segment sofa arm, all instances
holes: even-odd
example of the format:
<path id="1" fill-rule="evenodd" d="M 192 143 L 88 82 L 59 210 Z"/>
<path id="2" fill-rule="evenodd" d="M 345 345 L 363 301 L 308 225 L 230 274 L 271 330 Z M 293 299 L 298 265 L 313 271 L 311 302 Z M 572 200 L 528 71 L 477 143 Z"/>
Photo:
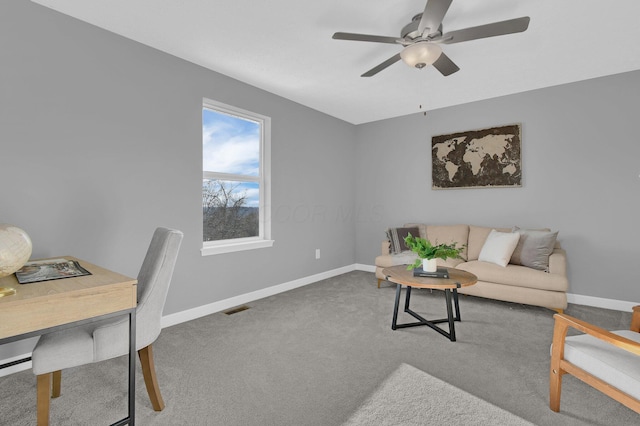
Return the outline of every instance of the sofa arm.
<path id="1" fill-rule="evenodd" d="M 382 255 L 386 255 L 390 254 L 390 241 L 386 240 L 382 242 L 381 247 L 381 253 Z"/>
<path id="2" fill-rule="evenodd" d="M 553 251 L 549 257 L 549 273 L 567 276 L 566 265 L 566 252 L 564 249 L 556 247 Z"/>

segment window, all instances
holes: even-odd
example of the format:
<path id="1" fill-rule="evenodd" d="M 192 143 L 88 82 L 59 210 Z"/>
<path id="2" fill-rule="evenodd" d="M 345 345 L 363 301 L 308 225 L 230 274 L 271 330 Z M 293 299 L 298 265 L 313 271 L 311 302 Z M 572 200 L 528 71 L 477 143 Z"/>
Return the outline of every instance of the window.
<path id="1" fill-rule="evenodd" d="M 273 242 L 270 238 L 270 118 L 213 101 L 204 99 L 202 113 L 203 153 L 202 211 L 203 215 L 203 255 L 215 254 L 273 246 Z"/>

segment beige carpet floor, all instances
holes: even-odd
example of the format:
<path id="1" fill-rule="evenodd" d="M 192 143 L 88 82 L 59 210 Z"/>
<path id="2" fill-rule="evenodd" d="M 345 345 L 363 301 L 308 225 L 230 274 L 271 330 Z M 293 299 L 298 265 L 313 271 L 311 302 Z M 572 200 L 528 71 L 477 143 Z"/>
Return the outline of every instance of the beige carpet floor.
<path id="1" fill-rule="evenodd" d="M 138 368 L 136 404 L 138 425 L 311 426 L 338 426 L 347 421 L 402 364 L 407 364 L 476 397 L 537 425 L 623 425 L 640 424 L 639 415 L 572 377 L 564 378 L 561 412 L 556 414 L 548 409 L 549 348 L 552 337 L 554 312 L 547 309 L 471 297 L 460 297 L 462 321 L 456 325 L 457 342 L 452 342 L 427 327 L 390 330 L 395 288 L 386 283 L 378 290 L 373 273 L 355 271 L 251 303 L 248 309 L 232 315 L 218 313 L 164 329 L 154 346 L 159 383 L 167 406 L 162 413 L 152 411 Z M 63 372 L 62 396 L 52 401 L 51 416 L 53 425 L 105 425 L 120 419 L 126 411 L 126 358 L 120 358 Z M 30 370 L 0 378 L 0 426 L 35 425 L 35 378 Z M 631 313 L 571 305 L 567 313 L 609 329 L 629 328 Z M 427 318 L 446 317 L 443 292 L 425 290 L 412 292 L 412 309 Z M 403 313 L 400 322 L 410 321 L 411 317 Z"/>
<path id="2" fill-rule="evenodd" d="M 455 387 L 407 364 L 403 364 L 392 374 L 381 385 L 350 418 L 343 426 L 410 426 L 443 425 L 488 426 L 492 425 L 533 426 L 533 424 L 502 409 Z"/>

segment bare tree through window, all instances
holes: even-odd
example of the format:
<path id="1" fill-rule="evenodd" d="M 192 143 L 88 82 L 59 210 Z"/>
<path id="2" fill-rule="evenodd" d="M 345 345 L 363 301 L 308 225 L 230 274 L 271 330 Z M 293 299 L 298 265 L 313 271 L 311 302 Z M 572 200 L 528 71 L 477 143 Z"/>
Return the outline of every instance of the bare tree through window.
<path id="1" fill-rule="evenodd" d="M 228 182 L 217 180 L 203 180 L 203 221 L 204 241 L 210 241 L 239 238 L 254 237 L 259 234 L 259 208 L 247 206 L 247 191 L 241 189 L 240 183 Z"/>

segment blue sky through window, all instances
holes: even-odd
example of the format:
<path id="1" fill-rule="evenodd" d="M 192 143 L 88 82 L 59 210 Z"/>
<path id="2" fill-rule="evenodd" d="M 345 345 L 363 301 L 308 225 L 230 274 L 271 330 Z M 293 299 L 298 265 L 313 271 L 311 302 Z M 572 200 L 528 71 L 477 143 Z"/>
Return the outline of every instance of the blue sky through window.
<path id="1" fill-rule="evenodd" d="M 203 170 L 207 171 L 238 174 L 253 176 L 259 176 L 260 140 L 260 123 L 203 108 Z"/>
<path id="2" fill-rule="evenodd" d="M 261 124 L 258 122 L 204 108 L 203 109 L 203 170 L 206 171 L 258 177 L 260 173 L 260 150 Z M 246 207 L 259 207 L 259 182 L 236 182 L 232 185 L 237 187 L 235 192 L 246 193 L 247 198 Z"/>

